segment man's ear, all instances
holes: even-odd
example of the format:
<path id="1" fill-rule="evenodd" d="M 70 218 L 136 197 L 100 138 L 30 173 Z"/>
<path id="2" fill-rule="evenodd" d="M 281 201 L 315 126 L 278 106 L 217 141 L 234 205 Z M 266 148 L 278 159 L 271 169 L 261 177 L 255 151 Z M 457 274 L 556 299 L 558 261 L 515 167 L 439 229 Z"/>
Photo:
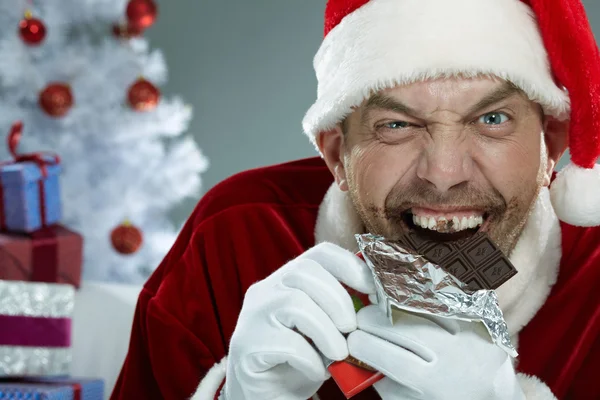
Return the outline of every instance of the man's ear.
<path id="1" fill-rule="evenodd" d="M 565 152 L 568 146 L 569 126 L 570 121 L 560 121 L 555 118 L 550 116 L 546 116 L 544 124 L 544 139 L 548 154 L 548 160 L 546 168 L 546 175 L 544 181 L 544 186 L 550 186 L 550 181 L 556 165 Z"/>
<path id="2" fill-rule="evenodd" d="M 318 134 L 316 139 L 317 145 L 329 169 L 335 178 L 337 184 L 342 191 L 347 191 L 348 189 L 344 159 L 344 135 L 340 127 L 336 126 L 335 128 L 329 131 L 322 132 Z"/>

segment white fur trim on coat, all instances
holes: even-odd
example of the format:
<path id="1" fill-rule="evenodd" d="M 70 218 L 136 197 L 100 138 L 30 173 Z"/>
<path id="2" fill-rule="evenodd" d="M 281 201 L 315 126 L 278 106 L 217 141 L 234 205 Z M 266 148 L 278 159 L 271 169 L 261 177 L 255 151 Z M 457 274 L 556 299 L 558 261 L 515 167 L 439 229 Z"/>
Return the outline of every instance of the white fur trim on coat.
<path id="1" fill-rule="evenodd" d="M 509 80 L 522 89 L 530 98 L 543 106 L 547 114 L 563 119 L 568 118 L 569 96 L 554 83 L 550 69 L 547 53 L 540 35 L 534 14 L 528 6 L 517 0 L 427 0 L 371 0 L 342 20 L 325 38 L 314 59 L 314 66 L 318 82 L 318 99 L 303 118 L 303 129 L 313 142 L 319 132 L 330 130 L 374 92 L 400 85 L 443 77 L 489 75 Z"/>
<path id="2" fill-rule="evenodd" d="M 571 163 L 558 173 L 556 178 L 551 185 L 551 199 L 555 210 L 560 220 L 572 225 L 585 227 L 596 226 L 600 225 L 600 165 L 596 165 L 589 169 L 580 167 Z"/>
<path id="3" fill-rule="evenodd" d="M 536 201 L 521 236 L 509 258 L 518 271 L 517 275 L 497 290 L 500 306 L 503 312 L 511 336 L 515 336 L 534 316 L 544 303 L 557 278 L 561 255 L 561 239 L 560 226 L 551 204 L 548 189 L 543 187 Z M 328 191 L 320 207 L 315 229 L 316 243 L 331 242 L 353 252 L 359 251 L 353 235 L 364 232 L 364 228 L 346 192 L 342 192 L 334 182 Z"/>
<path id="4" fill-rule="evenodd" d="M 552 393 L 548 386 L 541 382 L 538 378 L 519 373 L 517 376 L 521 387 L 525 395 L 526 400 L 557 400 L 556 396 Z"/>
<path id="5" fill-rule="evenodd" d="M 224 357 L 221 361 L 213 366 L 202 379 L 196 391 L 190 399 L 191 400 L 215 400 L 217 393 L 226 376 L 227 362 L 227 357 Z"/>
<path id="6" fill-rule="evenodd" d="M 333 183 L 326 193 L 324 199 L 320 205 L 315 230 L 315 239 L 317 243 L 324 242 L 331 242 L 354 253 L 358 252 L 358 245 L 355 239 L 354 235 L 364 233 L 364 227 L 362 221 L 356 211 L 348 195 L 340 190 L 336 183 Z"/>

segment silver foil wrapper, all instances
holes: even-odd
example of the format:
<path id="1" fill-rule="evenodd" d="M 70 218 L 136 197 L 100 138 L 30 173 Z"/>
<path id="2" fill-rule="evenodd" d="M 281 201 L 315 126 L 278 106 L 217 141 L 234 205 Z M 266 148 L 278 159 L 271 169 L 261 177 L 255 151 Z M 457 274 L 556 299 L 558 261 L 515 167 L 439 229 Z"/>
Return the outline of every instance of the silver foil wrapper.
<path id="1" fill-rule="evenodd" d="M 507 326 L 498 303 L 497 294 L 492 290 L 480 290 L 473 292 L 467 290 L 466 285 L 437 265 L 403 247 L 399 242 L 387 241 L 381 237 L 369 234 L 355 235 L 359 248 L 374 276 L 377 293 L 377 300 L 380 306 L 385 309 L 388 318 L 392 321 L 392 308 L 405 311 L 467 321 L 483 323 L 491 337 L 492 341 L 514 358 L 518 355 L 511 341 Z M 386 258 L 386 262 L 375 261 Z"/>
<path id="2" fill-rule="evenodd" d="M 68 318 L 72 317 L 74 305 L 75 290 L 73 286 L 65 284 L 42 283 L 0 280 L 0 315 L 53 318 Z M 55 376 L 68 374 L 72 357 L 71 348 L 42 347 L 5 345 L 0 345 L 0 377 L 41 376 Z"/>

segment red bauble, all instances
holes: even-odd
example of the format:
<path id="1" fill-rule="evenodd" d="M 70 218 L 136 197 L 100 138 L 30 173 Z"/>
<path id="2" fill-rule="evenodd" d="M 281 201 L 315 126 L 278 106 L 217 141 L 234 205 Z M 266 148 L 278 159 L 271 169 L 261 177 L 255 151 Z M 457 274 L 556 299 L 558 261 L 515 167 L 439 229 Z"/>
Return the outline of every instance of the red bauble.
<path id="1" fill-rule="evenodd" d="M 155 87 L 152 83 L 143 78 L 139 78 L 129 89 L 128 94 L 128 101 L 132 108 L 138 111 L 148 111 L 156 108 L 161 96 L 159 89 Z"/>
<path id="2" fill-rule="evenodd" d="M 112 29 L 113 34 L 118 38 L 127 39 L 140 36 L 143 32 L 143 30 L 126 24 L 120 24 L 122 25 L 115 24 Z"/>
<path id="3" fill-rule="evenodd" d="M 24 19 L 19 22 L 19 32 L 21 37 L 24 42 L 30 45 L 39 45 L 44 39 L 46 35 L 46 29 L 44 23 L 40 19 L 32 18 L 31 14 L 27 12 Z"/>
<path id="4" fill-rule="evenodd" d="M 155 22 L 157 14 L 157 7 L 153 0 L 130 0 L 127 6 L 126 12 L 128 23 L 131 26 L 141 30 L 148 28 Z"/>
<path id="5" fill-rule="evenodd" d="M 124 222 L 112 230 L 110 237 L 113 246 L 116 251 L 121 254 L 126 255 L 132 254 L 138 251 L 142 244 L 143 240 L 143 236 L 141 230 L 128 222 Z"/>
<path id="6" fill-rule="evenodd" d="M 47 114 L 53 117 L 63 117 L 71 109 L 74 101 L 72 93 L 69 85 L 62 83 L 51 83 L 39 94 L 39 105 Z"/>

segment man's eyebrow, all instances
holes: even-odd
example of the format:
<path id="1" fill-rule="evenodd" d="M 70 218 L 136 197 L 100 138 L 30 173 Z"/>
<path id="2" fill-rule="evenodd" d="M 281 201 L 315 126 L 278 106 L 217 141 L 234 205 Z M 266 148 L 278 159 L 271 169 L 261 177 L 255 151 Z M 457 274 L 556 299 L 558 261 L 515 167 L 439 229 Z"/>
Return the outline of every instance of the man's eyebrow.
<path id="1" fill-rule="evenodd" d="M 513 84 L 509 82 L 505 82 L 502 86 L 487 95 L 477 103 L 470 108 L 466 115 L 470 116 L 477 113 L 482 110 L 492 105 L 512 96 L 517 93 L 521 93 L 521 91 L 518 87 Z"/>
<path id="2" fill-rule="evenodd" d="M 367 100 L 364 106 L 361 121 L 364 124 L 370 113 L 375 110 L 383 110 L 415 116 L 417 116 L 418 112 L 401 102 L 383 93 L 376 93 Z M 472 107 L 471 107 L 466 115 L 472 115 L 517 93 L 521 93 L 520 89 L 512 83 L 507 81 L 501 86 L 487 95 Z"/>
<path id="3" fill-rule="evenodd" d="M 364 123 L 366 119 L 371 112 L 375 110 L 383 110 L 406 114 L 414 116 L 416 114 L 415 110 L 414 110 L 401 102 L 393 98 L 382 93 L 377 93 L 370 97 L 365 104 L 363 109 L 362 118 L 362 122 Z"/>

